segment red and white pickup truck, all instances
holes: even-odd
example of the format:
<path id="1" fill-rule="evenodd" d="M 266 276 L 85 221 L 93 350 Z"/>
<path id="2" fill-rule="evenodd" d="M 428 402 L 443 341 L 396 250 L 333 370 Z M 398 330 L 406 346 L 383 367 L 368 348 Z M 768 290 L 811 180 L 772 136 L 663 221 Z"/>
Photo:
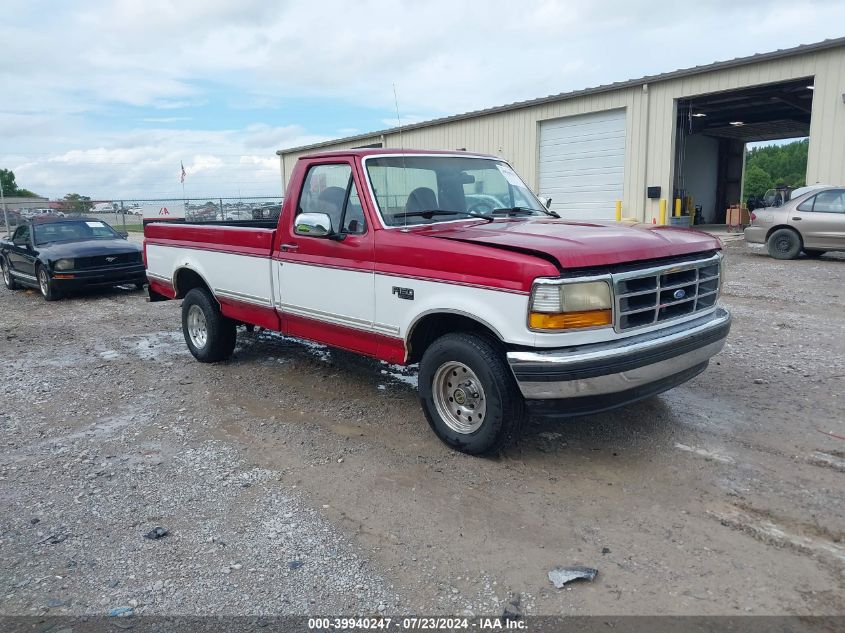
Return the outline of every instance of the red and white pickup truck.
<path id="1" fill-rule="evenodd" d="M 150 223 L 145 228 L 144 250 L 151 300 L 182 299 L 182 327 L 189 350 L 201 362 L 221 361 L 234 353 L 237 325 L 253 325 L 400 364 L 419 363 L 419 389 L 423 410 L 433 430 L 447 445 L 471 454 L 494 452 L 519 435 L 530 412 L 566 417 L 606 410 L 662 392 L 699 374 L 722 347 L 730 329 L 730 313 L 717 305 L 722 279 L 722 256 L 718 239 L 700 232 L 662 226 L 567 221 L 548 211 L 506 162 L 496 157 L 457 152 L 368 150 L 316 154 L 300 159 L 293 170 L 279 220 L 197 224 Z"/>

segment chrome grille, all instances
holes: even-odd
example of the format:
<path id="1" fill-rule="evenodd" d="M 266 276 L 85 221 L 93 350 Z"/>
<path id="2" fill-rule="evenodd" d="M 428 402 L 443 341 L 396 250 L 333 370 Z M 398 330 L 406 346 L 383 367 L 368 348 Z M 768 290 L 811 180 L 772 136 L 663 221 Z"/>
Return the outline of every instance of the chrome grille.
<path id="1" fill-rule="evenodd" d="M 612 275 L 615 300 L 615 330 L 625 331 L 679 318 L 714 306 L 719 295 L 720 255 L 715 255 L 706 259 L 662 266 Z"/>

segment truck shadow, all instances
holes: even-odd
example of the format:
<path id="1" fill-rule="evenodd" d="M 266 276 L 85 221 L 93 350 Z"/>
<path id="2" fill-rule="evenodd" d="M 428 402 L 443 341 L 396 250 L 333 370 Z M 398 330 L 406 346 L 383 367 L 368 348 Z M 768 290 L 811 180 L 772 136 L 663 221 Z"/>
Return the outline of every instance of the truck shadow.
<path id="1" fill-rule="evenodd" d="M 251 332 L 239 329 L 235 360 L 241 363 L 297 365 L 305 372 L 340 372 L 338 377 L 361 388 L 369 387 L 396 395 L 416 399 L 417 372 L 416 366 L 406 367 L 391 364 L 371 358 L 313 342 L 284 336 L 280 333 L 266 330 Z"/>
<path id="2" fill-rule="evenodd" d="M 644 456 L 659 451 L 677 432 L 680 422 L 665 401 L 665 395 L 652 397 L 611 411 L 583 416 L 559 419 L 543 417 L 532 417 L 517 448 L 522 459 L 542 456 L 555 455 L 571 457 L 574 453 L 602 455 L 612 458 L 618 457 L 623 450 L 629 458 L 633 454 Z"/>

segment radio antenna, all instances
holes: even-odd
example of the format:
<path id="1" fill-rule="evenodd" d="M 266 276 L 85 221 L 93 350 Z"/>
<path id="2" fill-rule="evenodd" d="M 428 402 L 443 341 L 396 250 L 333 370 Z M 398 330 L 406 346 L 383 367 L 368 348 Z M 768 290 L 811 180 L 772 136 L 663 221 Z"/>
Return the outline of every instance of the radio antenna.
<path id="1" fill-rule="evenodd" d="M 399 109 L 397 92 L 395 83 L 393 83 L 394 100 L 398 126 L 399 144 L 400 150 L 404 150 L 402 142 L 402 123 Z"/>
<path id="2" fill-rule="evenodd" d="M 397 92 L 395 81 L 392 85 L 393 86 L 394 98 L 398 127 L 399 147 L 402 159 L 403 188 L 407 195 L 407 176 L 405 162 L 405 156 L 404 147 L 402 139 L 402 122 L 399 109 Z M 406 200 L 405 211 L 403 215 L 403 230 L 407 228 L 407 202 Z"/>

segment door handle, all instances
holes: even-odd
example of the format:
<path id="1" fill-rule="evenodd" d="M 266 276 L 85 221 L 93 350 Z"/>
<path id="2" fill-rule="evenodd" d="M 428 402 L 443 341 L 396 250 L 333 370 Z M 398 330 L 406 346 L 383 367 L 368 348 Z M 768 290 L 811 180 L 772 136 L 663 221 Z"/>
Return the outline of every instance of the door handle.
<path id="1" fill-rule="evenodd" d="M 280 247 L 282 252 L 292 252 L 298 250 L 298 244 L 294 243 L 286 243 L 281 245 Z"/>
<path id="2" fill-rule="evenodd" d="M 793 215 L 792 220 L 798 221 L 802 220 L 802 217 L 798 216 L 794 216 Z"/>

